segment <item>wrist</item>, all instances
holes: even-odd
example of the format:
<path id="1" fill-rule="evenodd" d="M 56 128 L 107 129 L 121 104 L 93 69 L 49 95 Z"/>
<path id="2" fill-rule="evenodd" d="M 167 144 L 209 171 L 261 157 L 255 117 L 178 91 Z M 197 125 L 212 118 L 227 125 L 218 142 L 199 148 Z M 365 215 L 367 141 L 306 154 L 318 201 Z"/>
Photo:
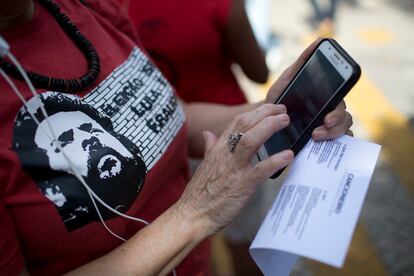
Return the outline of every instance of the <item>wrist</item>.
<path id="1" fill-rule="evenodd" d="M 209 219 L 208 215 L 204 215 L 200 212 L 197 212 L 195 207 L 190 205 L 187 201 L 182 198 L 176 202 L 171 208 L 174 218 L 181 223 L 185 229 L 190 230 L 189 236 L 191 236 L 192 240 L 198 243 L 214 233 L 213 228 Z"/>

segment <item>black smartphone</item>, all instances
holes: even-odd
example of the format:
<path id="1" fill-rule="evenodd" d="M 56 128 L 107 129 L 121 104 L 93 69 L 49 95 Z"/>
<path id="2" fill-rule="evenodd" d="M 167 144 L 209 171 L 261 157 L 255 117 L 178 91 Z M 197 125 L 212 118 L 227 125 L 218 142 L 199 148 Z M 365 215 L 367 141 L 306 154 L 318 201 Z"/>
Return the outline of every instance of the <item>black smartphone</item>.
<path id="1" fill-rule="evenodd" d="M 311 137 L 312 131 L 317 127 L 323 124 L 323 118 L 336 107 L 359 79 L 361 72 L 359 65 L 351 58 L 335 40 L 328 38 L 322 40 L 315 50 L 295 76 L 280 97 L 276 100 L 275 104 L 284 104 L 287 108 L 287 112 L 290 117 L 290 123 L 287 127 L 271 136 L 258 151 L 258 159 L 262 160 L 273 154 L 286 149 L 290 149 L 297 155 Z M 275 178 L 282 173 L 283 169 L 272 176 L 271 178 Z"/>

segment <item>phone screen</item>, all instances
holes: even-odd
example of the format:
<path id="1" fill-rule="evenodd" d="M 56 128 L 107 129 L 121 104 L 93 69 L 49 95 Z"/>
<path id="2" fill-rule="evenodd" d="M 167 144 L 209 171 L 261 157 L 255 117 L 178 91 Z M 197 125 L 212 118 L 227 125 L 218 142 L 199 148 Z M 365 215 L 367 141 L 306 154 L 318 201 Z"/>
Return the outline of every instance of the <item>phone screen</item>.
<path id="1" fill-rule="evenodd" d="M 287 111 L 291 121 L 287 127 L 280 131 L 274 134 L 271 138 L 266 141 L 265 145 L 268 155 L 290 148 L 297 140 L 309 125 L 316 117 L 321 110 L 334 95 L 343 84 L 345 80 L 320 50 L 318 49 L 313 55 L 297 77 L 287 89 L 278 103 L 283 104 L 287 107 Z"/>

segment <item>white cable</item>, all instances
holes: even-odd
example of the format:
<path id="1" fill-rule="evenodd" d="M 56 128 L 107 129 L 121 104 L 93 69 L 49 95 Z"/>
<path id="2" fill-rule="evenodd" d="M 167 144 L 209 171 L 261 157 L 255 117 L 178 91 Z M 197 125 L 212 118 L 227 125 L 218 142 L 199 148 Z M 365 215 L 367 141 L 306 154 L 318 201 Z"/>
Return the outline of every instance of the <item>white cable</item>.
<path id="1" fill-rule="evenodd" d="M 106 224 L 103 219 L 99 209 L 93 197 L 89 191 L 88 192 L 88 193 L 92 201 L 96 211 L 97 211 L 99 217 L 101 222 L 106 230 L 111 234 L 117 238 L 125 242 L 127 241 L 126 239 L 120 236 L 111 230 Z"/>
<path id="2" fill-rule="evenodd" d="M 113 208 L 108 205 L 94 193 L 84 181 L 83 177 L 79 174 L 76 168 L 71 161 L 64 151 L 60 144 L 57 144 L 58 149 L 61 151 L 64 156 L 65 160 L 69 163 L 70 168 L 75 172 L 75 176 L 81 183 L 85 185 L 89 195 L 93 197 L 98 197 L 101 204 L 107 208 L 112 209 Z M 0 67 L 0 73 L 5 79 L 7 83 L 8 83 L 15 93 L 23 103 L 27 111 L 28 109 L 27 102 L 21 93 L 14 84 L 6 73 Z M 44 130 L 37 119 L 33 114 L 28 111 L 29 114 L 33 120 L 34 120 L 38 127 L 40 127 L 50 140 L 56 139 L 54 138 L 50 137 L 48 132 Z M 97 211 L 99 216 L 102 217 L 98 208 L 97 208 L 95 200 L 92 198 L 93 203 Z M 137 218 L 131 217 L 147 225 L 149 224 L 147 221 Z M 55 138 L 55 135 L 52 131 L 52 134 Z M 117 214 L 119 212 L 113 209 Z M 46 113 L 45 117 L 48 118 Z M 129 216 L 126 217 L 130 220 Z M 102 221 L 105 226 L 107 225 Z M 121 239 L 125 241 L 122 237 Z M 120 213 L 120 214 L 125 215 L 121 213 Z"/>
<path id="3" fill-rule="evenodd" d="M 8 75 L 4 72 L 2 68 L 0 66 L 0 73 L 9 85 L 13 90 L 15 93 L 23 103 L 26 108 L 27 108 L 27 102 L 23 96 L 19 91 Z M 32 119 L 37 123 L 35 124 L 39 125 L 39 123 L 36 117 L 33 116 Z M 48 138 L 50 138 L 49 136 Z"/>
<path id="4" fill-rule="evenodd" d="M 0 68 L 0 73 L 13 90 L 15 93 L 23 103 L 26 108 L 27 109 L 28 109 L 27 104 L 27 102 L 15 85 L 8 76 L 3 70 L 4 69 Z M 99 209 L 93 197 L 89 191 L 88 192 L 88 193 L 90 197 L 97 212 L 101 222 L 106 230 L 114 236 L 119 239 L 125 242 L 126 240 L 112 231 L 106 224 L 103 219 Z M 33 120 L 34 120 L 39 127 L 41 127 L 36 117 L 32 114 L 28 112 Z M 43 130 L 45 132 L 49 139 L 51 139 L 47 132 Z M 60 146 L 59 144 L 58 149 Z"/>
<path id="5" fill-rule="evenodd" d="M 32 94 L 35 99 L 39 99 L 39 104 L 41 112 L 43 116 L 52 135 L 52 137 L 50 137 L 46 130 L 42 128 L 42 127 L 36 117 L 30 111 L 27 105 L 27 102 L 21 93 L 14 84 L 4 71 L 0 67 L 0 74 L 4 77 L 15 93 L 23 103 L 27 111 L 31 117 L 35 122 L 47 136 L 51 141 L 56 140 L 56 135 L 49 121 L 49 117 L 45 109 L 43 104 L 40 100 L 39 96 L 34 87 L 31 81 L 17 60 L 12 53 L 6 50 L 5 54 L 15 65 L 19 71 L 23 78 L 27 84 Z M 77 178 L 88 192 L 95 209 L 103 226 L 110 234 L 119 239 L 125 242 L 126 239 L 113 232 L 106 224 L 96 203 L 95 198 L 99 203 L 112 212 L 120 216 L 131 220 L 140 222 L 146 225 L 149 225 L 149 222 L 143 219 L 138 218 L 127 215 L 120 212 L 114 209 L 106 203 L 88 186 L 83 177 L 59 143 L 56 143 L 57 147 L 60 151 L 64 157 L 70 168 Z M 177 276 L 175 269 L 172 270 L 172 275 Z"/>
<path id="6" fill-rule="evenodd" d="M 7 51 L 6 55 L 14 64 L 17 68 L 24 80 L 28 86 L 35 100 L 39 101 L 39 105 L 42 113 L 54 140 L 56 140 L 56 136 L 52 127 L 48 119 L 48 116 L 43 104 L 38 96 L 38 95 L 31 81 L 24 70 L 23 69 L 20 64 L 11 52 Z M 27 106 L 26 107 L 29 114 L 30 112 Z M 21 95 L 19 98 L 24 96 Z M 32 118 L 35 116 L 31 116 Z"/>
<path id="7" fill-rule="evenodd" d="M 92 196 L 100 203 L 106 208 L 118 215 L 123 217 L 129 219 L 143 223 L 146 225 L 150 224 L 146 220 L 129 216 L 122 213 L 114 209 L 102 200 L 86 183 L 76 167 L 66 153 L 61 147 L 59 143 L 57 143 L 57 147 L 62 153 L 64 157 L 72 171 L 78 179 Z M 34 97 L 38 98 L 38 95 L 26 73 L 12 54 L 8 51 L 7 55 L 10 59 L 16 66 L 26 82 L 27 82 L 30 89 Z M 57 140 L 56 135 L 48 119 L 48 116 L 46 111 L 44 108 L 43 104 L 41 104 L 40 107 L 42 113 L 47 123 L 49 129 L 52 135 L 53 140 Z M 24 97 L 21 94 L 19 97 L 20 98 Z M 34 117 L 31 113 L 32 119 Z"/>
<path id="8" fill-rule="evenodd" d="M 27 102 L 23 96 L 10 78 L 4 71 L 0 66 L 0 73 L 4 78 L 9 85 L 15 93 L 23 103 L 24 107 L 25 105 L 26 110 L 28 110 Z M 49 134 L 40 124 L 37 118 L 34 116 L 29 112 L 28 112 L 31 117 L 42 131 L 43 131 L 50 140 L 52 140 L 52 139 L 49 135 Z"/>
<path id="9" fill-rule="evenodd" d="M 0 57 L 4 57 L 4 56 L 9 50 L 9 45 L 1 35 L 0 36 Z"/>
<path id="10" fill-rule="evenodd" d="M 48 119 L 49 118 L 43 104 L 40 100 L 36 91 L 31 81 L 23 69 L 18 61 L 10 51 L 9 53 L 8 48 L 5 51 L 5 55 L 13 62 L 19 71 L 23 78 L 27 84 L 32 94 L 35 99 L 39 99 L 39 103 L 41 111 L 46 121 L 48 127 L 52 135 L 52 137 L 49 136 L 48 132 L 41 127 L 39 122 L 35 116 L 30 112 L 28 107 L 27 102 L 24 97 L 11 80 L 5 72 L 1 69 L 1 74 L 5 79 L 19 98 L 23 103 L 27 111 L 31 117 L 35 122 L 43 131 L 49 139 L 53 140 L 57 140 L 56 135 Z M 129 219 L 140 222 L 146 225 L 150 224 L 146 220 L 133 217 L 124 214 L 114 209 L 103 201 L 86 183 L 74 164 L 67 155 L 58 142 L 57 147 L 62 153 L 70 168 L 77 178 L 81 183 L 87 190 L 89 194 L 96 198 L 104 207 L 118 215 L 123 217 Z M 2 41 L 8 46 L 4 39 L 3 40 L 0 35 L 0 48 L 2 44 Z M 100 217 L 99 209 L 96 207 L 96 203 L 93 201 L 94 204 Z M 107 228 L 104 222 L 105 228 Z"/>

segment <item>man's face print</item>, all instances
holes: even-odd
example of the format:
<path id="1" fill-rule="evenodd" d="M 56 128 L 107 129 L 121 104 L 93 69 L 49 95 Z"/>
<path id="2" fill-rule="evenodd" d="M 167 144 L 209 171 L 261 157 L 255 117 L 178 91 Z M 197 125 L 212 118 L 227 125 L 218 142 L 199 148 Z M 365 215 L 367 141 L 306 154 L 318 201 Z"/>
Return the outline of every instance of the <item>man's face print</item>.
<path id="1" fill-rule="evenodd" d="M 134 47 L 126 60 L 111 72 L 94 88 L 81 98 L 74 95 L 48 91 L 28 100 L 27 107 L 40 123 L 40 127 L 33 121 L 25 107 L 21 108 L 16 117 L 13 132 L 13 149 L 19 158 L 24 172 L 31 178 L 41 193 L 53 203 L 66 227 L 70 232 L 99 219 L 99 218 L 87 191 L 71 170 L 59 149 L 58 144 L 70 159 L 90 188 L 111 207 L 121 212 L 126 212 L 137 198 L 142 188 L 147 173 L 162 160 L 178 134 L 182 131 L 185 120 L 183 109 L 177 102 L 171 86 L 140 49 Z M 49 134 L 49 128 L 40 111 L 41 104 L 45 107 L 49 116 L 49 122 L 53 127 L 55 135 Z M 105 220 L 117 216 L 96 202 Z M 157 185 L 148 186 L 148 193 L 155 191 Z M 156 168 L 160 175 L 162 169 Z M 180 144 L 185 142 L 176 140 Z"/>
<path id="2" fill-rule="evenodd" d="M 56 93 L 41 99 L 49 115 L 48 122 L 44 120 L 35 104 L 31 99 L 31 110 L 40 121 L 40 126 L 36 125 L 24 108 L 17 115 L 14 134 L 15 150 L 21 159 L 24 169 L 32 176 L 42 193 L 56 206 L 63 221 L 70 232 L 93 221 L 100 220 L 87 191 L 76 177 L 60 149 L 58 144 L 88 185 L 104 202 L 120 212 L 126 212 L 138 196 L 143 184 L 146 173 L 146 166 L 141 158 L 138 148 L 124 137 L 119 136 L 114 132 L 109 119 L 102 116 L 96 116 L 97 112 L 94 108 L 82 102 L 79 98 Z M 104 219 L 109 219 L 116 216 L 95 200 Z M 52 126 L 54 135 L 50 131 L 48 123 Z"/>
<path id="3" fill-rule="evenodd" d="M 85 177 L 94 171 L 97 173 L 100 180 L 108 180 L 120 174 L 123 162 L 126 162 L 127 158 L 132 159 L 133 155 L 128 151 L 124 145 L 108 132 L 100 125 L 87 115 L 79 111 L 74 111 L 70 112 L 61 112 L 50 116 L 48 120 L 52 126 L 56 136 L 56 140 L 50 141 L 49 137 L 53 137 L 48 128 L 46 121 L 42 122 L 36 132 L 35 137 L 35 142 L 38 147 L 45 150 L 49 158 L 49 162 L 52 169 L 58 171 L 70 172 L 71 170 L 68 163 L 59 149 L 58 144 L 63 149 L 68 157 L 72 160 L 77 160 L 77 165 L 76 169 Z"/>

